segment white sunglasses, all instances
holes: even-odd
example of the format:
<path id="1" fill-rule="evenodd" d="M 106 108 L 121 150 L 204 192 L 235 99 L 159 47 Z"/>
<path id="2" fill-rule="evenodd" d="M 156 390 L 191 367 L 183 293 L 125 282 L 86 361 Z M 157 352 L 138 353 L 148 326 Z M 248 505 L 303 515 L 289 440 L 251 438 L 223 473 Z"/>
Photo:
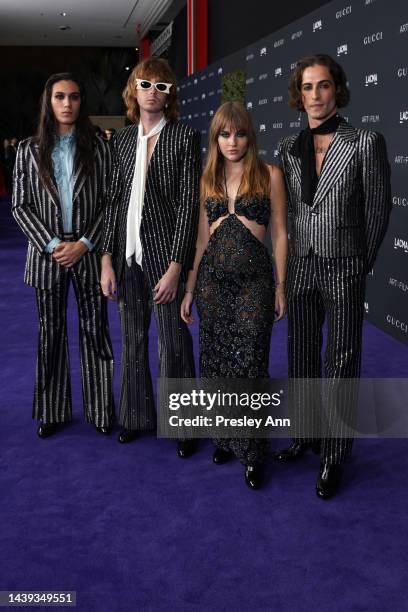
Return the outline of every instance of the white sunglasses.
<path id="1" fill-rule="evenodd" d="M 158 92 L 163 93 L 169 94 L 172 84 L 162 82 L 152 83 L 151 81 L 144 79 L 136 78 L 137 89 L 142 90 L 148 90 L 154 87 Z"/>

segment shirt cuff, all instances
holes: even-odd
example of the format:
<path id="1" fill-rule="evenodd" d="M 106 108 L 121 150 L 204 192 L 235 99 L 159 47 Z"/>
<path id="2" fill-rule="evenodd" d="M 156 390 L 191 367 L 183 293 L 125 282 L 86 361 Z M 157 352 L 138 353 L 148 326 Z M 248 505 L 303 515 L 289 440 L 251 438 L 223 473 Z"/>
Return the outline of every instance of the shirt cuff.
<path id="1" fill-rule="evenodd" d="M 80 239 L 87 247 L 89 251 L 92 251 L 94 247 L 94 245 L 84 236 L 83 235 Z"/>
<path id="2" fill-rule="evenodd" d="M 57 245 L 62 241 L 57 237 L 54 237 L 46 246 L 44 250 L 48 253 L 52 253 Z"/>

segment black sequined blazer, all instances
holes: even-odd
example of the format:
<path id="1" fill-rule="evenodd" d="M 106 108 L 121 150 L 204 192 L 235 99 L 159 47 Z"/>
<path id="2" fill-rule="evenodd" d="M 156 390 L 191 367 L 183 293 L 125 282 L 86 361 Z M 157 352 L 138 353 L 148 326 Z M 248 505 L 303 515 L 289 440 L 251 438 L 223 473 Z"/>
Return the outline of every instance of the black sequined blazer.
<path id="1" fill-rule="evenodd" d="M 199 207 L 199 182 L 201 170 L 200 141 L 200 134 L 185 124 L 177 121 L 167 123 L 160 132 L 148 168 L 140 232 L 143 254 L 143 267 L 152 288 L 156 284 L 166 271 L 171 261 L 181 263 L 183 267 L 182 278 L 193 264 L 198 223 Z M 125 264 L 127 216 L 134 172 L 138 130 L 138 125 L 131 125 L 119 131 L 112 140 L 113 154 L 113 169 L 104 217 L 104 235 L 102 251 L 111 253 L 114 270 L 119 282 Z"/>
<path id="2" fill-rule="evenodd" d="M 14 171 L 12 209 L 13 215 L 28 239 L 28 246 L 24 280 L 28 284 L 40 289 L 49 289 L 59 280 L 61 267 L 45 249 L 48 243 L 55 237 L 62 239 L 64 235 L 61 204 L 57 185 L 53 176 L 49 185 L 40 178 L 38 170 L 39 156 L 38 146 L 34 138 L 28 138 L 19 144 Z M 87 251 L 76 265 L 76 269 L 91 282 L 97 282 L 99 278 L 100 260 L 99 250 L 102 232 L 104 200 L 111 171 L 111 153 L 108 144 L 100 138 L 95 138 L 94 153 L 94 170 L 92 174 L 86 174 L 81 163 L 74 168 L 73 208 L 72 213 L 72 229 L 75 240 L 84 236 L 95 246 L 91 252 Z"/>
<path id="3" fill-rule="evenodd" d="M 377 252 L 385 233 L 392 204 L 390 178 L 390 168 L 387 156 L 385 141 L 381 134 L 363 129 L 356 129 L 342 119 L 325 157 L 312 207 L 301 201 L 301 160 L 291 152 L 297 133 L 280 141 L 278 148 L 287 186 L 289 202 L 290 238 L 291 252 L 298 256 L 306 256 L 312 248 L 317 255 L 325 257 L 339 257 L 360 255 L 365 258 L 367 271 L 372 268 Z"/>

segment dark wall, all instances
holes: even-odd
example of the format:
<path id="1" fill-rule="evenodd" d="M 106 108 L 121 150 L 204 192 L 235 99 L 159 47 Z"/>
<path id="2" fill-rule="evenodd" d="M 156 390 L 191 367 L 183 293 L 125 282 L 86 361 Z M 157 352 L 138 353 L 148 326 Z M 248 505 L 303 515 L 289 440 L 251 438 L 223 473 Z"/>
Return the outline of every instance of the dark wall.
<path id="1" fill-rule="evenodd" d="M 208 0 L 209 21 L 208 25 L 209 31 L 208 49 L 209 53 L 208 63 L 210 64 L 241 50 L 256 41 L 328 3 L 328 0 L 294 0 L 276 2 L 272 0 L 256 0 L 252 2 L 247 0 Z M 176 73 L 178 79 L 184 78 L 187 73 L 187 7 L 184 7 L 174 20 L 172 42 L 166 56 Z"/>
<path id="2" fill-rule="evenodd" d="M 328 0 L 286 0 L 274 0 L 222 0 L 208 0 L 209 22 L 209 64 L 231 54 L 256 41 L 328 3 Z"/>
<path id="3" fill-rule="evenodd" d="M 166 57 L 170 63 L 178 79 L 184 78 L 187 73 L 187 10 L 185 6 L 175 18 L 173 22 L 172 42 L 170 47 L 167 52 Z"/>
<path id="4" fill-rule="evenodd" d="M 88 112 L 92 115 L 121 115 L 124 111 L 121 93 L 126 83 L 129 73 L 125 70 L 125 66 L 133 67 L 139 58 L 133 49 L 76 47 L 2 47 L 0 73 L 2 88 L 0 99 L 0 138 L 15 135 L 20 139 L 35 133 L 39 111 L 39 99 L 47 78 L 55 72 L 71 71 L 79 75 L 85 83 L 88 96 Z"/>

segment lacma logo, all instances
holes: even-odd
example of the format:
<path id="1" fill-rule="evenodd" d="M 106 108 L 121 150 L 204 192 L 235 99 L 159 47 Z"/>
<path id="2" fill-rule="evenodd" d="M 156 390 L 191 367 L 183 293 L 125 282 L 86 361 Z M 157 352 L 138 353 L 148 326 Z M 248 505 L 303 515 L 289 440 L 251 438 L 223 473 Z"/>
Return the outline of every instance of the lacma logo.
<path id="1" fill-rule="evenodd" d="M 340 19 L 345 16 L 351 14 L 352 10 L 352 6 L 350 5 L 336 12 L 336 19 Z"/>
<path id="2" fill-rule="evenodd" d="M 365 36 L 363 40 L 364 44 L 364 45 L 371 44 L 375 42 L 379 41 L 383 39 L 383 32 L 381 31 L 368 36 Z"/>
<path id="3" fill-rule="evenodd" d="M 319 20 L 313 23 L 313 32 L 316 32 L 318 30 L 322 30 L 322 20 Z"/>
<path id="4" fill-rule="evenodd" d="M 253 108 L 253 104 L 251 101 L 247 103 L 247 108 L 248 110 Z"/>
<path id="5" fill-rule="evenodd" d="M 366 87 L 370 85 L 377 85 L 378 83 L 378 74 L 372 74 L 370 75 L 366 75 L 365 80 L 365 85 Z"/>
<path id="6" fill-rule="evenodd" d="M 260 49 L 260 56 L 266 56 L 267 54 L 267 47 L 264 47 Z"/>
<path id="7" fill-rule="evenodd" d="M 343 44 L 343 45 L 338 46 L 337 51 L 337 56 L 343 55 L 347 55 L 348 53 L 348 46 L 347 44 Z"/>
<path id="8" fill-rule="evenodd" d="M 260 132 L 266 132 L 266 125 L 264 124 L 260 124 L 259 129 Z"/>
<path id="9" fill-rule="evenodd" d="M 408 241 L 404 239 L 400 238 L 394 238 L 394 249 L 399 250 L 397 249 L 402 249 L 407 255 L 408 253 Z"/>
<path id="10" fill-rule="evenodd" d="M 405 110 L 400 112 L 400 122 L 401 124 L 408 121 L 408 110 Z"/>
<path id="11" fill-rule="evenodd" d="M 279 67 L 275 69 L 275 74 L 274 72 L 275 77 L 282 76 L 282 67 Z"/>

